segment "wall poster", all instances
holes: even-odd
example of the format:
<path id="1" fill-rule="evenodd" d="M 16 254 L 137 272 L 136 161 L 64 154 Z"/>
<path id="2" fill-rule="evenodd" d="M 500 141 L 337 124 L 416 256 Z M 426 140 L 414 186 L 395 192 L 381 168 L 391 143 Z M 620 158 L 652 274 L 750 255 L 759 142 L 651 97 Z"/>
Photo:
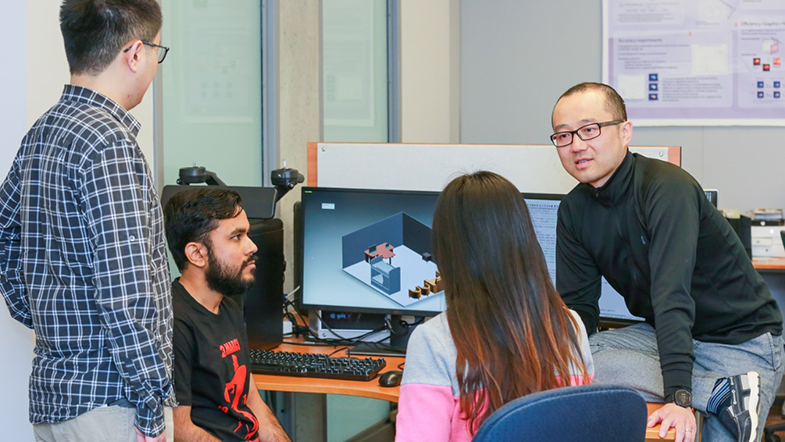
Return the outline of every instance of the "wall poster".
<path id="1" fill-rule="evenodd" d="M 639 126 L 686 126 L 709 125 L 785 126 L 785 9 L 785 0 L 603 0 L 603 81 L 614 87 L 625 100 L 630 118 Z"/>

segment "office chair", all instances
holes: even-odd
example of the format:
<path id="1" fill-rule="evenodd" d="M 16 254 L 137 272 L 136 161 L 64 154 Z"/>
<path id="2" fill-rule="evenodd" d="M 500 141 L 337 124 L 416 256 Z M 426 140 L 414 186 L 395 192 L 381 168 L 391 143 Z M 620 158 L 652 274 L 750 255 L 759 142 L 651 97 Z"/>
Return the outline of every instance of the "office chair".
<path id="1" fill-rule="evenodd" d="M 647 413 L 646 403 L 639 394 L 630 388 L 604 385 L 589 385 L 554 389 L 525 396 L 508 403 L 493 413 L 482 425 L 474 437 L 473 442 L 506 441 L 615 442 L 632 442 L 645 440 Z"/>
<path id="2" fill-rule="evenodd" d="M 778 425 L 773 425 L 765 427 L 763 431 L 764 435 L 763 442 L 780 442 L 781 438 L 773 433 L 780 431 L 785 431 L 785 424 L 776 424 Z"/>

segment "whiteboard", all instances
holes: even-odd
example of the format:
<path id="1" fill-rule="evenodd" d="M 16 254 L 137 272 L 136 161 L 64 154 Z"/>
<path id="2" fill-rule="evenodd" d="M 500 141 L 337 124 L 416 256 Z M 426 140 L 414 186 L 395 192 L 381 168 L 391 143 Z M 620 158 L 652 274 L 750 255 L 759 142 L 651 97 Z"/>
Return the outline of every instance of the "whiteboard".
<path id="1" fill-rule="evenodd" d="M 310 143 L 308 155 L 308 185 L 313 186 L 368 189 L 440 191 L 453 179 L 462 174 L 483 170 L 493 171 L 509 179 L 522 192 L 567 194 L 578 182 L 563 169 L 555 148 L 550 145 L 502 145 L 454 144 Z M 631 151 L 640 153 L 648 157 L 680 164 L 680 147 L 630 147 Z"/>

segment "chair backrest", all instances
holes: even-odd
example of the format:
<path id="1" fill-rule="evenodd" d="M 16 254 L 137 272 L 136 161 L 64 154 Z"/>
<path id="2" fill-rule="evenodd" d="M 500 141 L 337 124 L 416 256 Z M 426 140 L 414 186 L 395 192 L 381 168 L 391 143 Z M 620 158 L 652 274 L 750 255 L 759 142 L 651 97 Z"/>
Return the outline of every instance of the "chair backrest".
<path id="1" fill-rule="evenodd" d="M 555 389 L 528 395 L 506 404 L 491 415 L 483 424 L 475 435 L 473 442 L 504 441 L 617 442 L 641 442 L 645 440 L 647 413 L 646 403 L 638 393 L 631 389 L 617 386 L 588 385 Z"/>

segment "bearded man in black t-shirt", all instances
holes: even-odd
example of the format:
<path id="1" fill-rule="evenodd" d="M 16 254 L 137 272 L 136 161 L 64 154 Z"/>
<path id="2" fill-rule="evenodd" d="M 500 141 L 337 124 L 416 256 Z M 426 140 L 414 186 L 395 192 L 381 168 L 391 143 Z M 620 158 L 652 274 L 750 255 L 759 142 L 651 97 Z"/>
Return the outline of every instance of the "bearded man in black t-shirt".
<path id="1" fill-rule="evenodd" d="M 277 420 L 254 387 L 250 373 L 249 348 L 241 310 L 229 296 L 245 293 L 254 283 L 256 245 L 248 238 L 249 224 L 238 193 L 227 189 L 205 187 L 192 189 L 175 194 L 164 207 L 166 234 L 170 249 L 181 276 L 172 283 L 174 318 L 175 388 L 179 405 L 174 408 L 175 441 L 252 441 L 271 442 L 290 441 Z"/>

